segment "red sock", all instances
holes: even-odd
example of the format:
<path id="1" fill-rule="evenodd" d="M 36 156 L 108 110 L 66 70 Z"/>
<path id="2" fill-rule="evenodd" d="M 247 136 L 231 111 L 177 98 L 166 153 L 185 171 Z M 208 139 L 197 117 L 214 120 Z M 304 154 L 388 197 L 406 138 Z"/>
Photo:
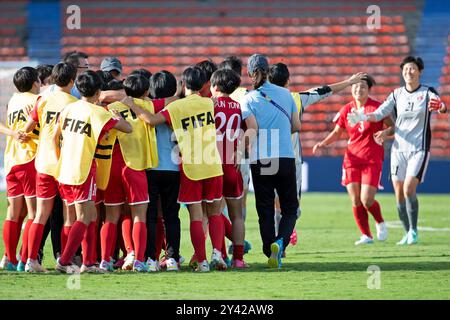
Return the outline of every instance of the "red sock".
<path id="1" fill-rule="evenodd" d="M 225 240 L 224 240 L 222 244 L 221 253 L 222 253 L 222 257 L 225 259 L 227 256 L 227 252 Z"/>
<path id="2" fill-rule="evenodd" d="M 156 252 L 155 250 L 156 255 L 155 256 L 158 261 L 161 254 L 162 249 L 165 248 L 164 241 L 165 243 L 165 232 L 163 220 L 161 217 L 158 217 L 157 219 L 156 232 Z"/>
<path id="3" fill-rule="evenodd" d="M 81 221 L 76 221 L 71 228 L 67 241 L 65 248 L 60 259 L 60 263 L 63 265 L 67 265 L 70 264 L 71 260 L 78 249 L 84 237 L 87 230 L 87 226 Z"/>
<path id="4" fill-rule="evenodd" d="M 24 221 L 26 216 L 22 217 L 20 217 L 18 218 L 17 233 L 17 238 L 19 241 L 21 233 L 22 229 L 23 221 Z"/>
<path id="5" fill-rule="evenodd" d="M 203 228 L 202 221 L 191 221 L 190 224 L 190 231 L 191 241 L 194 248 L 194 253 L 196 257 L 199 262 L 206 260 L 206 256 L 205 241 L 204 232 Z"/>
<path id="6" fill-rule="evenodd" d="M 32 224 L 29 230 L 28 243 L 28 258 L 35 260 L 37 259 L 37 257 L 40 246 L 42 240 L 44 228 L 45 227 L 43 224 L 37 223 L 32 223 Z M 22 260 L 23 262 L 23 257 Z"/>
<path id="7" fill-rule="evenodd" d="M 233 241 L 232 236 L 232 225 L 230 220 L 222 213 L 221 216 L 222 217 L 225 229 L 225 236 L 231 241 Z"/>
<path id="8" fill-rule="evenodd" d="M 5 247 L 6 254 L 9 260 L 12 264 L 17 265 L 18 263 L 16 256 L 17 245 L 19 240 L 18 235 L 17 228 L 18 230 L 18 223 L 14 221 L 9 220 L 5 220 L 3 227 L 3 239 Z"/>
<path id="9" fill-rule="evenodd" d="M 117 243 L 118 245 L 117 228 L 117 224 L 115 224 L 115 226 L 112 230 L 111 239 L 111 243 L 109 247 L 110 248 L 109 257 L 107 258 L 114 257 L 114 253 L 116 248 Z M 123 241 L 122 242 L 123 244 Z"/>
<path id="10" fill-rule="evenodd" d="M 25 264 L 29 254 L 28 250 L 28 246 L 29 232 L 30 228 L 33 223 L 34 219 L 28 219 L 26 223 L 22 237 L 22 246 L 20 254 L 22 263 L 23 262 Z"/>
<path id="11" fill-rule="evenodd" d="M 233 248 L 233 259 L 236 260 L 243 260 L 244 250 L 244 246 L 242 245 L 234 245 Z"/>
<path id="12" fill-rule="evenodd" d="M 132 222 L 131 216 L 132 215 L 128 214 L 124 216 L 123 215 L 122 228 L 122 233 L 123 239 L 125 244 L 126 252 L 129 253 L 134 250 L 132 235 L 132 227 L 133 223 Z"/>
<path id="13" fill-rule="evenodd" d="M 98 258 L 98 253 L 97 248 L 98 250 L 98 222 L 96 221 L 92 222 L 91 223 L 93 230 L 92 239 L 92 243 L 89 247 L 89 256 L 88 260 L 90 261 L 90 264 L 94 264 L 98 262 L 97 260 Z"/>
<path id="14" fill-rule="evenodd" d="M 367 212 L 363 205 L 361 205 L 357 207 L 353 207 L 353 212 L 355 220 L 362 234 L 363 234 L 371 238 L 372 238 L 372 236 L 369 225 Z"/>
<path id="15" fill-rule="evenodd" d="M 95 234 L 95 222 L 90 222 L 90 223 L 87 228 L 86 232 L 82 240 L 82 250 L 83 264 L 89 266 L 93 264 L 95 262 L 91 261 L 92 247 L 94 244 L 95 238 L 94 240 Z"/>
<path id="16" fill-rule="evenodd" d="M 101 259 L 106 261 L 108 262 L 110 261 L 111 253 L 111 247 L 114 247 L 116 242 L 114 236 L 115 230 L 117 229 L 117 225 L 111 222 L 105 222 L 101 229 L 100 237 L 101 239 Z"/>
<path id="17" fill-rule="evenodd" d="M 381 213 L 381 209 L 379 203 L 375 200 L 372 205 L 368 210 L 372 215 L 377 223 L 385 222 L 384 221 L 384 220 Z"/>
<path id="18" fill-rule="evenodd" d="M 223 220 L 221 216 L 222 215 L 211 215 L 213 216 L 209 216 L 209 231 L 212 244 L 213 248 L 218 250 L 220 251 L 222 250 L 222 246 L 224 242 L 224 236 L 225 230 Z"/>
<path id="19" fill-rule="evenodd" d="M 138 260 L 142 262 L 144 261 L 145 252 L 147 239 L 147 230 L 146 223 L 142 222 L 135 222 L 133 226 L 133 232 L 132 230 L 133 237 L 133 241 L 135 249 L 135 254 L 136 260 Z"/>
<path id="20" fill-rule="evenodd" d="M 64 226 L 62 230 L 61 231 L 61 252 L 63 252 L 66 246 L 67 241 L 70 231 L 72 227 L 73 226 Z"/>

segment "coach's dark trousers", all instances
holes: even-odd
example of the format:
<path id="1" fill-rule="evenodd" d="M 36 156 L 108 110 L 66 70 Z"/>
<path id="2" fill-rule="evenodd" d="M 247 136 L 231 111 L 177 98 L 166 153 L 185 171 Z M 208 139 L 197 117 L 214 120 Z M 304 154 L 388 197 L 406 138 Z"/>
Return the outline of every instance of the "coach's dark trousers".
<path id="1" fill-rule="evenodd" d="M 296 183 L 296 170 L 294 158 L 278 158 L 280 159 L 263 160 L 251 164 L 251 169 L 256 202 L 256 207 L 259 219 L 260 232 L 263 245 L 263 252 L 269 258 L 271 253 L 270 244 L 282 237 L 285 249 L 289 243 L 296 222 L 298 206 L 299 208 Z M 279 197 L 282 218 L 280 222 L 278 235 L 275 237 L 274 212 L 275 189 Z M 278 161 L 278 166 L 276 167 L 276 161 Z"/>
<path id="2" fill-rule="evenodd" d="M 157 207 L 158 198 L 160 197 L 163 216 L 167 246 L 167 254 L 166 258 L 174 258 L 178 263 L 179 257 L 181 231 L 179 215 L 180 204 L 177 202 L 180 183 L 180 175 L 178 171 L 158 170 L 147 170 L 148 187 L 150 202 L 147 211 L 147 227 L 148 233 L 147 238 L 146 257 L 150 257 L 154 261 L 156 258 L 155 254 L 156 248 Z"/>

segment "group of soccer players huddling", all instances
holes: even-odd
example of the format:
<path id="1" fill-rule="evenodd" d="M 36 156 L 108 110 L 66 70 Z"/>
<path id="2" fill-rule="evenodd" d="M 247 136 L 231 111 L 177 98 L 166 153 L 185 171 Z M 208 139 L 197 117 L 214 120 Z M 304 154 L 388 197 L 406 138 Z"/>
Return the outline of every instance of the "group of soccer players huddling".
<path id="1" fill-rule="evenodd" d="M 3 228 L 5 251 L 0 267 L 11 271 L 46 272 L 42 265 L 42 253 L 47 235 L 51 232 L 57 271 L 65 273 L 107 273 L 117 268 L 139 272 L 178 271 L 184 259 L 180 254 L 181 229 L 179 215 L 180 205 L 185 205 L 189 212 L 191 241 L 195 252 L 188 264 L 197 271 L 249 268 L 243 257 L 251 247 L 245 239 L 246 196 L 249 182 L 248 150 L 258 134 L 249 133 L 241 108 L 250 90 L 241 86 L 242 61 L 234 56 L 228 57 L 218 65 L 208 59 L 186 68 L 178 82 L 172 73 L 164 70 L 151 74 L 147 69 L 136 69 L 122 80 L 122 65 L 116 57 L 104 58 L 99 71 L 89 70 L 88 56 L 81 52 L 70 52 L 55 66 L 22 67 L 14 75 L 13 81 L 18 92 L 13 94 L 7 106 L 7 126 L 0 125 L 0 132 L 7 135 L 4 163 L 7 186 L 8 209 Z M 309 106 L 350 86 L 354 101 L 343 107 L 335 118 L 336 128 L 328 137 L 314 147 L 314 152 L 338 139 L 346 128 L 350 138 L 343 166 L 343 183 L 349 192 L 356 221 L 362 235 L 357 245 L 373 243 L 367 212 L 371 213 L 376 221 L 378 240 L 387 239 L 387 231 L 378 202 L 374 199 L 380 179 L 383 156 L 383 142 L 405 127 L 403 123 L 389 117 L 394 107 L 399 118 L 402 112 L 412 112 L 415 104 L 408 99 L 410 109 L 402 110 L 400 92 L 395 92 L 383 105 L 367 96 L 376 81 L 367 73 L 358 73 L 340 82 L 291 95 L 300 116 Z M 400 184 L 396 190 L 399 215 L 405 227 L 403 244 L 417 243 L 417 222 L 418 204 L 415 195 L 416 180 L 422 180 L 428 159 L 429 139 L 425 137 L 411 149 L 398 149 L 392 169 Z M 411 130 L 428 136 L 429 114 L 432 110 L 447 111 L 434 90 L 422 86 L 419 102 L 425 104 L 424 117 L 418 116 Z M 289 70 L 285 64 L 279 63 L 266 67 L 259 56 L 256 67 L 268 75 L 267 82 L 287 89 L 289 82 Z M 299 133 L 293 133 L 290 140 L 295 156 L 297 195 L 301 195 L 301 147 Z M 286 250 L 284 245 L 281 251 L 268 256 L 270 267 L 280 267 Z M 283 206 L 274 200 L 274 229 L 276 234 Z M 413 65 L 422 71 L 423 67 L 417 59 L 408 56 L 401 67 Z M 212 256 L 208 263 L 205 243 L 209 234 L 212 246 Z M 290 237 L 291 244 L 296 244 L 296 229 Z M 61 218 L 59 223 L 50 223 L 58 214 Z M 57 207 L 58 199 L 62 199 L 64 205 Z M 226 248 L 226 237 L 233 243 Z M 19 241 L 22 232 L 22 242 L 18 255 Z"/>

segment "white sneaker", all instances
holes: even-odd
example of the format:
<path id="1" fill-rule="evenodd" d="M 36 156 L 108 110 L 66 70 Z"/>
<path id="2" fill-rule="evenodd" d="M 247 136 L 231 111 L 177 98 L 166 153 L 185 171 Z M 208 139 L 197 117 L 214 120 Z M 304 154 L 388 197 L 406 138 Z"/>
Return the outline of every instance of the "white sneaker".
<path id="1" fill-rule="evenodd" d="M 211 259 L 210 267 L 217 270 L 223 271 L 227 269 L 227 265 L 224 260 L 220 251 L 214 248 Z"/>
<path id="2" fill-rule="evenodd" d="M 388 232 L 387 227 L 384 221 L 378 224 L 377 222 L 376 226 L 377 234 L 377 239 L 380 241 L 384 241 L 386 240 L 388 236 Z"/>
<path id="3" fill-rule="evenodd" d="M 61 265 L 59 262 L 60 259 L 58 257 L 55 269 L 56 271 L 69 274 L 78 274 L 80 273 L 80 269 L 77 265 L 73 264 L 69 265 Z"/>
<path id="4" fill-rule="evenodd" d="M 160 271 L 159 262 L 150 258 L 148 258 L 147 262 L 148 268 L 148 272 L 156 272 Z"/>
<path id="5" fill-rule="evenodd" d="M 122 270 L 133 270 L 133 265 L 135 260 L 135 256 L 134 251 L 133 251 L 128 254 L 127 255 L 125 259 L 124 263 L 122 267 Z"/>
<path id="6" fill-rule="evenodd" d="M 208 272 L 210 271 L 210 267 L 208 262 L 209 261 L 205 260 L 200 263 L 199 263 L 197 268 L 196 269 L 197 272 Z"/>
<path id="7" fill-rule="evenodd" d="M 98 268 L 102 270 L 106 273 L 108 272 L 112 272 L 114 271 L 113 266 L 112 260 L 109 261 L 109 262 L 105 260 L 102 260 L 100 263 Z"/>
<path id="8" fill-rule="evenodd" d="M 366 235 L 362 235 L 359 240 L 355 242 L 355 245 L 360 245 L 369 244 L 373 244 L 373 239 L 369 237 Z"/>
<path id="9" fill-rule="evenodd" d="M 409 233 L 406 233 L 400 241 L 395 244 L 398 245 L 405 245 L 407 244 L 408 236 Z"/>
<path id="10" fill-rule="evenodd" d="M 36 273 L 41 273 L 46 272 L 46 271 L 38 261 L 39 260 L 35 260 L 28 258 L 25 267 L 25 272 Z"/>
<path id="11" fill-rule="evenodd" d="M 3 255 L 3 256 L 0 262 L 0 269 L 5 269 L 9 262 L 10 262 L 6 255 Z"/>
<path id="12" fill-rule="evenodd" d="M 178 264 L 174 258 L 170 258 L 166 260 L 166 270 L 169 271 L 179 271 Z"/>
<path id="13" fill-rule="evenodd" d="M 94 265 L 88 266 L 87 266 L 83 264 L 80 269 L 80 273 L 106 273 L 106 271 L 102 269 L 101 269 Z"/>

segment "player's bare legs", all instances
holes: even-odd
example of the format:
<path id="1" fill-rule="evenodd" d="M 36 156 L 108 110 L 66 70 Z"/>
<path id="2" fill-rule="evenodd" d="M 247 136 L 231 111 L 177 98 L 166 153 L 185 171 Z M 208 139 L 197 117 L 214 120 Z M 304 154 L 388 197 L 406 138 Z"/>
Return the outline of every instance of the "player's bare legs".
<path id="1" fill-rule="evenodd" d="M 35 207 L 35 216 L 32 225 L 30 226 L 28 240 L 28 251 L 26 257 L 21 258 L 26 260 L 27 265 L 25 269 L 29 272 L 39 272 L 43 271 L 37 260 L 38 253 L 42 239 L 43 235 L 44 228 L 52 212 L 53 207 L 54 203 L 54 198 L 48 199 L 43 199 L 39 198 L 33 200 L 34 204 L 30 202 L 29 206 Z"/>
<path id="2" fill-rule="evenodd" d="M 352 208 L 355 220 L 362 235 L 360 240 L 356 241 L 354 245 L 364 244 L 368 244 L 373 243 L 372 236 L 370 229 L 368 218 L 368 214 L 366 209 L 363 205 L 361 201 L 361 183 L 349 183 L 346 187 L 352 204 Z"/>
<path id="3" fill-rule="evenodd" d="M 20 196 L 15 198 L 8 198 L 7 216 L 6 217 L 3 228 L 3 239 L 5 247 L 6 255 L 8 257 L 9 263 L 4 267 L 8 270 L 15 271 L 18 263 L 16 256 L 16 252 L 20 234 L 19 218 L 25 206 L 24 197 Z"/>
<path id="4" fill-rule="evenodd" d="M 68 236 L 73 225 L 77 219 L 76 218 L 76 212 L 74 204 L 68 205 L 64 200 L 63 211 L 63 219 L 64 223 L 63 228 L 61 235 L 61 252 L 63 252 L 65 248 L 67 242 Z"/>
<path id="5" fill-rule="evenodd" d="M 376 222 L 377 238 L 380 241 L 386 241 L 388 234 L 387 228 L 381 213 L 381 208 L 379 204 L 375 199 L 375 196 L 377 192 L 377 188 L 373 186 L 365 184 L 361 184 L 361 192 L 360 196 L 361 202 L 365 209 L 372 215 Z"/>
<path id="6" fill-rule="evenodd" d="M 227 266 L 223 259 L 221 250 L 224 245 L 225 238 L 224 237 L 225 232 L 224 227 L 224 223 L 221 212 L 222 198 L 221 200 L 210 202 L 206 202 L 206 209 L 208 217 L 208 222 L 209 232 L 213 248 L 213 251 L 211 261 L 211 267 L 218 270 L 226 270 Z"/>
<path id="7" fill-rule="evenodd" d="M 130 210 L 132 215 L 133 223 L 133 228 L 132 235 L 135 253 L 135 261 L 133 265 L 133 270 L 141 272 L 142 271 L 148 271 L 145 262 L 145 252 L 147 240 L 147 235 L 146 218 L 148 203 L 141 204 L 130 205 Z"/>
<path id="8" fill-rule="evenodd" d="M 83 264 L 88 263 L 88 255 L 92 241 L 93 230 L 88 230 L 89 224 L 96 219 L 96 209 L 94 201 L 87 201 L 80 203 L 75 203 L 74 205 L 77 218 L 70 231 L 66 245 L 57 264 L 57 269 L 70 265 L 73 257 L 76 251 L 82 242 L 84 242 L 83 248 Z"/>
<path id="9" fill-rule="evenodd" d="M 396 178 L 396 176 L 391 176 L 394 190 L 396 198 L 398 214 L 400 221 L 401 221 L 405 231 L 405 234 L 401 240 L 396 245 L 403 245 L 407 243 L 407 237 L 410 227 L 406 206 L 406 202 L 404 194 L 404 182 Z"/>
<path id="10" fill-rule="evenodd" d="M 406 206 L 406 210 L 410 228 L 409 227 L 408 235 L 407 244 L 416 244 L 418 241 L 417 231 L 418 217 L 419 206 L 417 197 L 416 193 L 417 187 L 420 182 L 416 177 L 406 176 L 405 181 L 403 187 L 403 192 L 405 200 Z"/>
<path id="11" fill-rule="evenodd" d="M 244 250 L 245 228 L 245 223 L 242 212 L 242 198 L 240 199 L 226 199 L 228 210 L 232 224 L 233 251 L 233 267 L 242 268 L 248 267 L 243 261 Z"/>
<path id="12" fill-rule="evenodd" d="M 209 271 L 209 266 L 206 260 L 206 256 L 205 241 L 203 225 L 203 208 L 202 203 L 196 203 L 192 204 L 188 204 L 187 207 L 189 212 L 190 218 L 190 235 L 192 244 L 194 248 L 194 254 L 195 260 L 191 260 L 190 265 L 197 270 L 202 271 Z"/>
<path id="13" fill-rule="evenodd" d="M 36 197 L 24 197 L 25 201 L 25 208 L 23 208 L 27 210 L 28 217 L 22 237 L 22 247 L 20 253 L 21 259 L 20 264 L 18 267 L 18 271 L 24 271 L 26 262 L 28 257 L 30 253 L 30 248 L 29 243 L 31 231 L 31 227 L 35 218 L 36 214 Z M 40 241 L 39 243 L 37 250 L 39 249 Z M 39 240 L 41 241 L 42 235 Z"/>

